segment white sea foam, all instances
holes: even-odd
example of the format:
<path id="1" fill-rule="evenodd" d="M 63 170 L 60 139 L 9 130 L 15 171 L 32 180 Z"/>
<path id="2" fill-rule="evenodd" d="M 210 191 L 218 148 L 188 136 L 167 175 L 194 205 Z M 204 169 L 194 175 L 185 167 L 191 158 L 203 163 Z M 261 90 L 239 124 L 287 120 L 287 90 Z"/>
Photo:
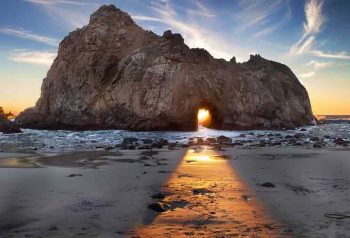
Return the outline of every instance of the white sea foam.
<path id="1" fill-rule="evenodd" d="M 232 138 L 234 140 L 244 140 L 257 141 L 262 140 L 270 134 L 292 135 L 301 130 L 274 131 L 262 130 L 240 131 L 235 131 L 215 130 L 202 127 L 197 131 L 186 132 L 172 131 L 135 132 L 122 130 L 83 131 L 71 131 L 55 130 L 57 131 L 24 129 L 22 134 L 12 134 L 6 135 L 0 134 L 0 148 L 7 151 L 12 148 L 14 149 L 27 148 L 36 148 L 43 151 L 60 151 L 75 150 L 94 149 L 97 147 L 103 147 L 114 146 L 121 143 L 124 137 L 135 137 L 139 139 L 149 138 L 150 139 L 165 139 L 171 142 L 187 143 L 190 137 L 201 137 L 205 138 L 212 137 L 216 137 L 222 135 Z M 326 124 L 328 125 L 304 127 L 307 130 L 303 130 L 307 137 L 316 136 L 323 136 L 328 135 L 332 137 L 350 138 L 350 124 Z M 239 136 L 245 134 L 249 136 L 243 138 Z"/>

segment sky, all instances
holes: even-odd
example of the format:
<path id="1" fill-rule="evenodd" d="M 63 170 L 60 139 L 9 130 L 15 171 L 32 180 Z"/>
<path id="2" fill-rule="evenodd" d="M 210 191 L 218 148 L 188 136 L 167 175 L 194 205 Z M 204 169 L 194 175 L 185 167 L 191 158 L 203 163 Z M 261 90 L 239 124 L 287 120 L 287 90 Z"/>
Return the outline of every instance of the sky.
<path id="1" fill-rule="evenodd" d="M 57 53 L 59 42 L 70 32 L 87 24 L 89 20 L 89 16 L 103 4 L 113 4 L 122 10 L 128 12 L 137 24 L 160 35 L 168 29 L 182 34 L 186 43 L 191 47 L 206 48 L 214 57 L 228 60 L 235 56 L 238 62 L 248 61 L 250 54 L 260 54 L 262 57 L 288 65 L 306 88 L 309 94 L 314 114 L 319 115 L 337 114 L 341 115 L 350 114 L 350 1 L 345 0 L 190 0 L 43 0 L 0 0 L 0 105 L 7 111 L 18 113 L 27 107 L 34 106 L 39 97 L 42 81 Z"/>

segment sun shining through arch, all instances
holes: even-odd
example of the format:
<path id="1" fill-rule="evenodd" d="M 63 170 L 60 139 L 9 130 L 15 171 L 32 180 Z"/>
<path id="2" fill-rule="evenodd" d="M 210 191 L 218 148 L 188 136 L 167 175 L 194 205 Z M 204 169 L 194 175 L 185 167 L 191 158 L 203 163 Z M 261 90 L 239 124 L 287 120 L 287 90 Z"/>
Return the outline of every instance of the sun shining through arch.
<path id="1" fill-rule="evenodd" d="M 200 108 L 198 111 L 197 118 L 197 124 L 199 128 L 199 126 L 206 127 L 210 127 L 212 121 L 212 117 L 210 112 L 209 110 L 204 108 Z"/>

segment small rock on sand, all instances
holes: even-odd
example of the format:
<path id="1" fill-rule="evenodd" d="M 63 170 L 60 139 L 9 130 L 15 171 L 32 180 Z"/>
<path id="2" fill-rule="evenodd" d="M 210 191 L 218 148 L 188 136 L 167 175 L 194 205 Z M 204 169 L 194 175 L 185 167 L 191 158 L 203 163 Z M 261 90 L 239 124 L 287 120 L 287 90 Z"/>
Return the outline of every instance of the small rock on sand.
<path id="1" fill-rule="evenodd" d="M 170 171 L 167 171 L 162 170 L 158 171 L 158 173 L 170 173 Z"/>
<path id="2" fill-rule="evenodd" d="M 232 143 L 232 139 L 228 137 L 222 135 L 218 137 L 217 138 L 217 142 L 220 144 L 228 144 Z"/>
<path id="3" fill-rule="evenodd" d="M 337 138 L 333 140 L 333 143 L 337 145 L 343 146 L 347 146 L 348 144 L 348 142 L 341 138 Z"/>
<path id="4" fill-rule="evenodd" d="M 51 231 L 57 231 L 58 230 L 57 226 L 53 225 L 51 225 L 48 230 Z"/>
<path id="5" fill-rule="evenodd" d="M 162 212 L 166 211 L 164 205 L 162 203 L 158 202 L 154 203 L 152 203 L 148 205 L 148 208 L 156 212 Z"/>
<path id="6" fill-rule="evenodd" d="M 150 160 L 153 158 L 150 156 L 149 156 L 144 155 L 140 156 L 139 160 Z"/>
<path id="7" fill-rule="evenodd" d="M 216 143 L 216 139 L 212 137 L 210 137 L 205 140 L 205 144 L 209 145 L 214 144 Z"/>
<path id="8" fill-rule="evenodd" d="M 213 192 L 205 188 L 196 188 L 198 189 L 193 189 L 192 191 L 194 195 L 204 194 L 211 193 Z"/>
<path id="9" fill-rule="evenodd" d="M 315 142 L 320 140 L 319 137 L 313 136 L 315 137 L 311 137 L 310 140 L 310 141 L 314 141 Z"/>
<path id="10" fill-rule="evenodd" d="M 271 188 L 276 187 L 273 183 L 269 182 L 264 182 L 266 183 L 258 184 L 259 185 L 263 187 L 266 187 Z"/>
<path id="11" fill-rule="evenodd" d="M 66 177 L 71 177 L 84 176 L 82 174 L 71 174 Z"/>
<path id="12" fill-rule="evenodd" d="M 138 139 L 134 137 L 126 137 L 124 138 L 123 139 L 122 143 L 123 145 L 132 144 L 138 141 Z"/>
<path id="13" fill-rule="evenodd" d="M 322 141 L 316 141 L 313 146 L 315 148 L 321 148 L 327 145 Z"/>
<path id="14" fill-rule="evenodd" d="M 152 144 L 153 143 L 153 139 L 141 139 L 142 143 L 145 144 Z"/>
<path id="15" fill-rule="evenodd" d="M 151 195 L 152 198 L 157 199 L 161 199 L 165 198 L 165 195 L 163 193 L 159 192 L 156 192 L 158 193 L 153 193 L 155 194 Z"/>

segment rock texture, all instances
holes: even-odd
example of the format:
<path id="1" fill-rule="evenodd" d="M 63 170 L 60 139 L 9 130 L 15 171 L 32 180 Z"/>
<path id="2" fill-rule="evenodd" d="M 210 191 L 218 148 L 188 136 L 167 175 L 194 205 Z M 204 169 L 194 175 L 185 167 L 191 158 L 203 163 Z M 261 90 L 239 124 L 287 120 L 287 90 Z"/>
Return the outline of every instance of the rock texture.
<path id="1" fill-rule="evenodd" d="M 14 125 L 8 120 L 7 116 L 4 112 L 3 108 L 1 106 L 0 108 L 0 132 L 5 133 L 3 134 L 16 133 L 20 133 L 21 131 L 18 127 Z"/>
<path id="2" fill-rule="evenodd" d="M 137 130 L 194 130 L 197 126 L 197 111 L 201 106 L 210 110 L 213 117 L 212 127 L 219 129 L 254 129 L 289 128 L 313 123 L 313 117 L 307 92 L 289 68 L 282 64 L 267 60 L 258 55 L 252 55 L 247 62 L 237 64 L 234 57 L 229 62 L 222 59 L 215 59 L 204 49 L 190 49 L 180 34 L 174 34 L 169 30 L 159 36 L 136 25 L 129 15 L 113 6 L 101 6 L 91 17 L 88 25 L 71 33 L 60 43 L 58 55 L 43 82 L 41 96 L 34 108 L 27 109 L 18 116 L 17 123 L 23 127 L 57 129 L 94 129 L 113 128 Z"/>

